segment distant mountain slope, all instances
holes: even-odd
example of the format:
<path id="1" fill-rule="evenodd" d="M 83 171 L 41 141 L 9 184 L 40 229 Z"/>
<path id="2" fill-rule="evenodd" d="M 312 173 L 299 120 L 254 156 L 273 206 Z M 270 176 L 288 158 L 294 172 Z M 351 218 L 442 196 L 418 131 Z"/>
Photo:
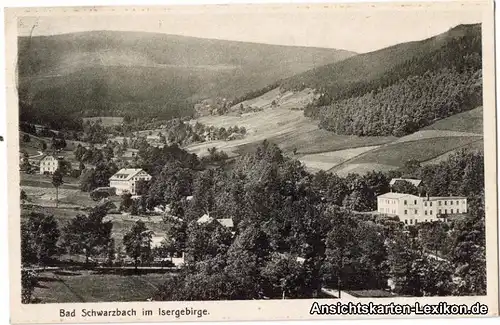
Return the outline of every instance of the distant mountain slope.
<path id="1" fill-rule="evenodd" d="M 362 94 L 380 87 L 389 85 L 396 80 L 413 75 L 419 75 L 430 69 L 437 69 L 443 66 L 456 65 L 456 58 L 450 62 L 446 62 L 454 52 L 460 54 L 481 53 L 481 24 L 460 25 L 442 34 L 424 40 L 399 44 L 379 50 L 351 57 L 341 62 L 318 67 L 284 80 L 281 86 L 288 89 L 308 87 L 322 91 L 328 94 L 331 98 L 340 99 Z M 370 81 L 376 81 L 370 86 Z M 467 44 L 467 48 L 462 47 Z"/>
<path id="2" fill-rule="evenodd" d="M 32 115 L 39 120 L 46 120 L 51 117 L 43 112 L 65 116 L 72 115 L 108 115 L 112 114 L 166 118 L 190 113 L 194 102 L 202 98 L 218 96 L 232 98 L 318 66 L 338 61 L 355 54 L 347 51 L 330 49 L 280 46 L 196 38 L 152 33 L 97 31 L 89 32 L 28 38 L 23 36 L 18 39 L 19 57 L 18 67 L 20 100 L 27 105 L 23 108 L 26 117 Z"/>
<path id="3" fill-rule="evenodd" d="M 319 119 L 321 127 L 340 134 L 401 136 L 412 133 L 438 120 L 482 105 L 482 72 L 481 33 L 478 25 L 456 27 L 446 33 L 420 43 L 418 48 L 415 43 L 390 48 L 386 51 L 389 58 L 396 52 L 401 52 L 399 59 L 394 58 L 393 65 L 376 65 L 380 51 L 372 58 L 375 69 L 369 69 L 356 80 L 348 72 L 346 78 L 340 77 L 335 79 L 343 82 L 325 82 L 320 91 L 325 94 L 316 103 L 305 110 L 305 114 Z M 353 58 L 335 65 L 344 69 L 352 65 Z M 383 66 L 388 69 L 382 73 L 379 69 Z M 360 72 L 353 68 L 346 70 Z"/>

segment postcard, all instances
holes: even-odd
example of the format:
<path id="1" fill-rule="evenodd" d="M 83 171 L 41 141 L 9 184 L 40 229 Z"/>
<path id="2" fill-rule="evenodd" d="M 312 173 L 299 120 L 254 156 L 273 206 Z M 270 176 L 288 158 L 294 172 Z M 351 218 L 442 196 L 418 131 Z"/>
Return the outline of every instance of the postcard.
<path id="1" fill-rule="evenodd" d="M 498 316 L 498 270 L 496 124 L 493 1 L 438 1 L 407 3 L 364 3 L 204 5 L 6 8 L 5 21 L 7 97 L 8 201 L 11 321 L 15 324 L 344 319 L 348 318 L 477 317 Z"/>

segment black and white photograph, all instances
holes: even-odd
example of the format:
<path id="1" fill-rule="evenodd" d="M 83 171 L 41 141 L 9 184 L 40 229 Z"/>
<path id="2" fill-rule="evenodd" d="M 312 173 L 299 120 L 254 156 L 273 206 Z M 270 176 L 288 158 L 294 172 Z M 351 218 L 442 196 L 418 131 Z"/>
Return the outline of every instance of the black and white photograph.
<path id="1" fill-rule="evenodd" d="M 496 191 L 496 161 L 495 135 L 495 97 L 485 86 L 494 87 L 490 72 L 485 69 L 484 37 L 493 31 L 484 25 L 485 1 L 474 6 L 425 5 L 354 7 L 280 5 L 268 7 L 263 5 L 150 8 L 92 7 L 13 10 L 15 60 L 11 70 L 17 138 L 10 151 L 18 165 L 8 167 L 16 182 L 10 189 L 20 201 L 13 229 L 16 243 L 10 248 L 19 264 L 13 286 L 19 288 L 19 306 L 81 303 L 227 301 L 282 301 L 310 299 L 329 303 L 436 297 L 485 297 L 497 290 L 488 278 L 489 248 L 496 266 Z"/>

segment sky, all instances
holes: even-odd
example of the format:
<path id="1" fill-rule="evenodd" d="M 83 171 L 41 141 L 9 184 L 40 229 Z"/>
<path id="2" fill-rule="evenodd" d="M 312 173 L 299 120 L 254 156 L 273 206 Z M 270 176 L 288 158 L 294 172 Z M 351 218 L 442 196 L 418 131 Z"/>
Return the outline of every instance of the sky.
<path id="1" fill-rule="evenodd" d="M 28 36 L 34 24 L 33 35 L 48 35 L 95 30 L 141 31 L 230 40 L 284 45 L 335 48 L 364 53 L 400 43 L 428 38 L 444 32 L 457 25 L 481 22 L 481 12 L 473 8 L 453 7 L 447 7 L 436 7 L 432 10 L 416 7 L 383 7 L 367 10 L 357 6 L 351 8 L 314 6 L 306 8 L 295 5 L 277 7 L 247 6 L 225 6 L 208 9 L 199 7 L 175 7 L 168 10 L 162 9 L 132 12 L 123 8 L 116 8 L 114 12 L 106 10 L 82 14 L 82 9 L 77 12 L 69 10 L 48 16 L 46 12 L 34 14 L 28 13 L 17 22 L 19 35 Z"/>

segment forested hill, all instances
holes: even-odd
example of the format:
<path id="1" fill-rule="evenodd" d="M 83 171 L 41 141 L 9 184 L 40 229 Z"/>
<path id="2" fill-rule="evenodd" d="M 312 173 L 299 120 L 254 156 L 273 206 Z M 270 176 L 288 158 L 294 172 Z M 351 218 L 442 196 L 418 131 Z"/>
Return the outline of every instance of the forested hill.
<path id="1" fill-rule="evenodd" d="M 223 97 L 232 98 L 310 69 L 347 58 L 355 54 L 347 51 L 332 49 L 282 46 L 208 39 L 142 32 L 94 31 L 50 36 L 22 37 L 18 39 L 19 57 L 18 61 L 19 89 L 23 117 L 52 122 L 59 115 L 63 121 L 70 116 L 110 116 L 155 117 L 161 119 L 192 113 L 193 103 L 204 98 Z"/>
<path id="2" fill-rule="evenodd" d="M 400 136 L 411 133 L 442 118 L 480 106 L 482 102 L 482 86 L 481 25 L 460 25 L 440 35 L 421 41 L 400 44 L 377 51 L 355 56 L 340 62 L 319 67 L 287 79 L 280 83 L 281 88 L 287 90 L 299 90 L 305 88 L 312 88 L 322 94 L 317 101 L 305 108 L 305 115 L 318 119 L 321 127 L 339 134 L 372 135 L 391 135 Z"/>

